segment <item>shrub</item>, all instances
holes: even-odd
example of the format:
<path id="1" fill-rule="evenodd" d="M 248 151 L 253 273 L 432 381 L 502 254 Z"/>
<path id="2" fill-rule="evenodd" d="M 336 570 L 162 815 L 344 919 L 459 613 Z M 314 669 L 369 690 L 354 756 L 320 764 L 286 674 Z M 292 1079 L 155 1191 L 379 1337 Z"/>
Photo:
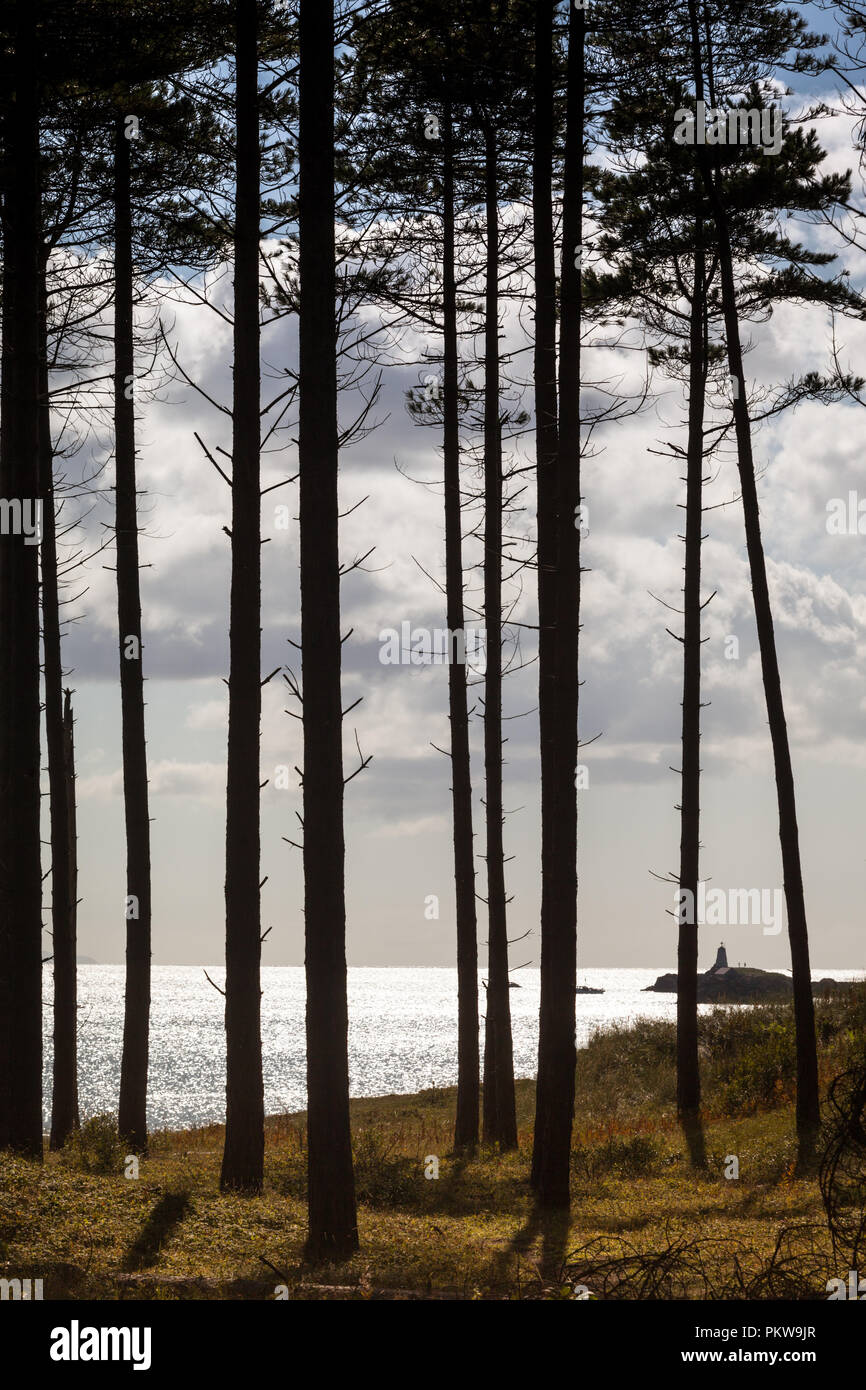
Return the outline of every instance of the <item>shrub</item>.
<path id="1" fill-rule="evenodd" d="M 762 1034 L 752 1040 L 750 1046 L 734 1057 L 719 1077 L 722 1105 L 726 1113 L 734 1115 L 755 1113 L 759 1108 L 768 1108 L 785 1103 L 792 1097 L 796 1074 L 796 1058 L 793 1023 L 773 1020 L 766 1024 Z"/>
<path id="2" fill-rule="evenodd" d="M 61 1162 L 67 1167 L 84 1173 L 107 1175 L 123 1172 L 126 1149 L 119 1136 L 116 1117 L 110 1114 L 98 1114 L 87 1119 L 81 1127 L 70 1135 L 62 1151 Z"/>
<path id="3" fill-rule="evenodd" d="M 414 1205 L 418 1203 L 424 1185 L 423 1170 L 420 1163 L 394 1151 L 393 1144 L 389 1144 L 378 1131 L 367 1129 L 358 1136 L 354 1145 L 354 1164 L 356 1195 L 359 1203 L 375 1206 L 396 1206 L 408 1203 Z"/>

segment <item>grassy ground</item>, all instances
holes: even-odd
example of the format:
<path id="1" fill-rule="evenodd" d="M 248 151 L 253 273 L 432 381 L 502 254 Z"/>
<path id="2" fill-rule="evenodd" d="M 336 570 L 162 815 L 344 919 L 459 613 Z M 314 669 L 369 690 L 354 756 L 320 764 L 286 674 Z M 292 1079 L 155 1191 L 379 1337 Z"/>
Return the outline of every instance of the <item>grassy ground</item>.
<path id="1" fill-rule="evenodd" d="M 790 1278 L 783 1291 L 823 1297 L 834 1267 L 817 1185 L 794 1177 L 793 1095 L 794 1055 L 789 1006 L 774 1005 L 715 1011 L 701 1022 L 708 1169 L 697 1176 L 688 1167 L 674 1107 L 674 1030 L 669 1024 L 646 1023 L 598 1036 L 579 1054 L 571 1219 L 537 1214 L 528 1183 L 534 1085 L 518 1082 L 520 1153 L 502 1156 L 487 1151 L 466 1162 L 449 1156 L 455 1094 L 450 1089 L 352 1102 L 361 1253 L 338 1268 L 304 1265 L 305 1116 L 270 1116 L 266 1132 L 266 1187 L 259 1198 L 220 1195 L 218 1188 L 222 1127 L 156 1134 L 137 1179 L 123 1176 L 123 1155 L 108 1121 L 92 1121 L 66 1152 L 50 1155 L 43 1167 L 0 1155 L 0 1276 L 43 1277 L 46 1297 L 149 1298 L 274 1298 L 279 1285 L 293 1298 L 407 1296 L 478 1298 L 572 1297 L 576 1280 L 602 1296 L 642 1296 L 652 1291 L 696 1297 L 769 1296 Z M 866 1038 L 866 991 L 817 1006 L 823 1081 L 841 1071 Z"/>

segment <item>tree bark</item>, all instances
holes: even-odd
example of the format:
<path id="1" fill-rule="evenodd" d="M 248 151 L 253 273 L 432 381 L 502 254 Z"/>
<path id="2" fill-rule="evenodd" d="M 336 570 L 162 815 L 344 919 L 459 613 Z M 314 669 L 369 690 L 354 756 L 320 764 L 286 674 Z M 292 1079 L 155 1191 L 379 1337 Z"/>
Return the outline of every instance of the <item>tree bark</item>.
<path id="1" fill-rule="evenodd" d="M 701 631 L 701 580 L 703 441 L 706 377 L 705 343 L 706 297 L 702 223 L 697 217 L 695 227 L 696 245 L 690 323 L 690 352 L 686 500 L 684 603 L 680 867 L 679 872 L 680 908 L 677 989 L 677 1103 L 693 1166 L 702 1168 L 706 1162 L 700 1112 L 697 981 L 698 969 L 698 934 L 697 913 L 700 842 Z"/>
<path id="2" fill-rule="evenodd" d="M 72 868 L 74 848 L 74 784 L 71 804 L 68 759 L 71 724 L 67 735 L 64 706 L 52 445 L 48 363 L 46 270 L 48 257 L 42 255 L 40 279 L 40 473 L 43 520 L 41 556 L 46 745 L 49 777 L 54 995 L 53 1000 L 53 1084 L 50 1147 L 59 1150 L 79 1123 L 77 1062 L 76 885 Z"/>
<path id="3" fill-rule="evenodd" d="M 260 364 L 259 275 L 260 157 L 256 0 L 236 0 L 236 205 L 234 251 L 234 351 L 229 706 L 225 896 L 226 910 L 226 1130 L 220 1188 L 256 1193 L 262 1189 L 264 1154 L 264 1108 L 261 1041 L 260 788 L 261 644 Z"/>
<path id="4" fill-rule="evenodd" d="M 300 0 L 300 87 L 299 168 L 300 184 L 299 447 L 304 766 L 303 774 L 308 1122 L 308 1253 L 311 1259 L 343 1259 L 358 1247 L 349 1109 L 348 1026 L 343 795 L 336 336 L 334 94 L 334 7 L 319 0 Z"/>
<path id="5" fill-rule="evenodd" d="M 42 1159 L 42 956 L 40 800 L 40 660 L 38 548 L 23 533 L 0 535 L 0 1145 Z M 41 243 L 39 167 L 38 53 L 34 6 L 19 0 L 11 16 L 13 91 L 6 107 L 4 213 L 2 438 L 0 442 L 0 497 L 18 502 L 33 515 L 39 500 L 39 250 Z"/>
<path id="6" fill-rule="evenodd" d="M 13 714 L 11 675 L 13 669 L 12 636 L 12 560 L 8 538 L 0 537 L 0 1149 L 8 1149 L 11 1135 L 11 1070 L 12 1066 L 11 1007 L 12 992 L 11 885 L 5 885 L 2 865 L 12 853 L 12 833 L 11 801 L 6 795 L 12 774 L 11 757 L 14 746 L 11 737 Z M 2 302 L 4 309 L 2 336 L 2 372 L 0 376 L 0 495 L 5 496 L 11 484 L 9 473 L 9 442 L 14 398 L 14 359 L 12 350 L 11 329 L 14 298 L 12 267 L 10 261 L 10 182 L 11 166 L 7 161 L 4 171 L 2 210 L 3 239 Z M 3 114 L 3 149 L 12 147 L 11 110 L 8 105 Z"/>
<path id="7" fill-rule="evenodd" d="M 126 887 L 126 987 L 118 1123 L 120 1134 L 134 1151 L 147 1150 L 147 1094 L 151 965 L 151 877 L 146 738 L 145 729 L 137 505 L 134 385 L 133 263 L 129 141 L 126 137 L 122 110 L 115 117 L 114 167 L 115 279 L 114 409 L 116 480 L 116 559 L 124 801 L 127 860 Z"/>
<path id="8" fill-rule="evenodd" d="M 820 1121 L 818 1064 L 807 923 L 800 853 L 794 781 L 761 530 L 739 322 L 728 219 L 705 151 L 700 167 L 713 214 L 717 239 L 728 364 L 734 394 L 733 410 L 746 539 L 766 705 L 773 752 L 783 873 L 791 957 L 797 1064 L 796 1124 L 798 1140 L 798 1166 L 802 1172 L 813 1168 Z M 704 88 L 696 0 L 689 0 L 696 99 L 703 100 Z"/>
<path id="9" fill-rule="evenodd" d="M 444 347 L 443 384 L 443 453 L 444 471 L 447 623 L 449 634 L 449 703 L 456 908 L 458 996 L 458 1081 L 454 1146 L 456 1151 L 473 1151 L 479 1138 L 480 1072 L 477 932 L 471 779 L 464 621 L 459 419 L 457 304 L 455 273 L 455 193 L 452 110 L 447 100 L 443 110 L 443 325 Z"/>
<path id="10" fill-rule="evenodd" d="M 730 375 L 737 384 L 734 408 L 740 484 L 766 706 L 773 751 L 785 895 L 791 958 L 797 1064 L 796 1123 L 798 1139 L 798 1163 L 803 1171 L 813 1166 L 820 1119 L 818 1064 L 807 923 L 799 843 L 794 776 L 784 708 L 761 529 L 742 356 L 729 241 L 722 230 L 720 265 Z"/>
<path id="11" fill-rule="evenodd" d="M 517 1147 L 508 957 L 507 918 L 503 834 L 502 657 L 502 519 L 503 495 L 500 405 L 498 165 L 496 132 L 489 123 L 485 130 L 486 228 L 485 383 L 484 454 L 485 484 L 484 594 L 486 662 L 484 711 L 486 848 L 488 916 L 488 973 L 485 1027 L 483 1106 L 483 1139 L 505 1150 Z"/>
<path id="12" fill-rule="evenodd" d="M 546 1119 L 550 1108 L 548 1050 L 550 1031 L 550 926 L 555 846 L 554 768 L 556 754 L 553 719 L 555 614 L 554 609 L 556 550 L 556 471 L 558 442 L 556 331 L 557 301 L 552 193 L 554 132 L 553 115 L 553 67 L 552 62 L 554 5 L 548 0 L 539 0 L 535 14 L 534 111 L 532 189 L 535 290 L 534 374 L 537 492 L 537 530 L 540 778 L 541 784 L 541 996 L 539 1016 L 539 1043 L 534 1138 L 531 1177 L 533 1188 L 539 1188 L 546 1137 Z"/>
<path id="13" fill-rule="evenodd" d="M 532 1178 L 541 1207 L 563 1209 L 569 1206 L 570 1151 L 575 1089 L 575 1007 L 577 927 L 577 864 L 578 650 L 580 582 L 580 342 L 582 315 L 580 253 L 582 229 L 584 118 L 584 12 L 573 8 L 570 21 L 565 162 L 563 203 L 558 422 L 555 438 L 549 417 L 542 434 L 540 411 L 550 412 L 548 370 L 554 370 L 552 403 L 556 405 L 555 324 L 545 321 L 546 342 L 539 366 L 544 387 L 539 409 L 539 564 L 546 574 L 546 593 L 540 584 L 540 626 L 546 638 L 540 645 L 540 684 L 546 692 L 539 711 L 542 722 L 542 937 L 539 1054 Z M 553 134 L 551 16 L 544 5 L 537 29 L 536 83 L 538 138 L 543 142 L 535 178 L 552 173 Z M 537 295 L 555 293 L 549 199 L 537 190 L 543 213 L 544 255 L 537 269 Z M 549 469 L 551 481 L 542 487 L 542 474 Z M 549 529 L 550 540 L 541 546 L 543 529 Z M 548 305 L 547 315 L 555 314 L 555 305 Z M 556 444 L 549 462 L 546 450 Z M 544 820 L 548 823 L 546 855 Z"/>
<path id="14" fill-rule="evenodd" d="M 67 978 L 64 996 L 67 1006 L 63 1030 L 66 1040 L 66 1049 L 72 1049 L 71 1061 L 67 1050 L 64 1066 L 65 1076 L 65 1105 L 62 1118 L 71 1113 L 71 1127 L 76 1130 L 80 1124 L 77 1079 L 77 1002 L 75 1004 L 76 1014 L 69 1018 L 72 1011 L 69 1000 L 77 1001 L 77 969 L 76 960 L 77 934 L 77 848 L 74 737 L 74 721 L 71 700 L 72 691 L 66 689 L 64 696 L 63 721 L 65 790 L 66 796 L 66 818 L 68 839 L 67 860 L 69 874 L 70 924 L 71 949 L 69 955 L 72 969 L 67 969 Z M 61 1128 L 58 1124 L 56 1143 L 52 1117 L 52 1147 L 60 1147 Z M 55 1050 L 57 1047 L 57 1029 L 55 1025 Z"/>

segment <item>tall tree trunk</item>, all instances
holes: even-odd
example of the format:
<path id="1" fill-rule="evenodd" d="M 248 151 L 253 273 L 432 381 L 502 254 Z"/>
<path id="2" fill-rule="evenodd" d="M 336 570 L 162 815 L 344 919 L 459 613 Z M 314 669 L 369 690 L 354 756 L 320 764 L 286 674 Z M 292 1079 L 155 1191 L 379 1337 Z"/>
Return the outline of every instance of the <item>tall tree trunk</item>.
<path id="1" fill-rule="evenodd" d="M 799 1168 L 806 1170 L 813 1166 L 820 1116 L 817 1047 L 806 914 L 800 852 L 793 769 L 784 707 L 761 529 L 735 294 L 730 245 L 725 228 L 720 234 L 720 269 L 730 376 L 736 384 L 734 410 L 740 484 L 765 698 L 773 751 L 785 896 L 791 957 L 797 1061 L 796 1118 Z"/>
<path id="2" fill-rule="evenodd" d="M 545 665 L 539 676 L 547 694 L 539 715 L 549 728 L 542 732 L 542 947 L 538 1077 L 532 1178 L 542 1207 L 565 1208 L 569 1205 L 570 1152 L 575 1090 L 575 1010 L 577 918 L 577 854 L 578 660 L 580 569 L 580 342 L 582 319 L 581 265 L 584 121 L 584 12 L 573 8 L 570 22 L 562 242 L 561 310 L 558 415 L 550 494 L 539 507 L 539 538 L 546 524 L 552 537 L 538 554 L 549 586 L 539 624 L 548 637 L 539 653 Z M 536 178 L 552 168 L 552 89 L 550 20 L 546 5 L 537 30 L 536 80 L 538 139 L 542 140 L 543 161 L 536 171 Z M 544 199 L 545 252 L 540 285 L 546 296 L 551 291 L 548 204 Z M 548 432 L 539 443 L 539 485 L 547 462 Z M 547 372 L 550 355 L 550 343 L 539 367 L 545 372 L 543 408 L 549 410 Z M 556 404 L 555 324 L 546 328 L 554 346 L 554 400 Z M 544 818 L 548 819 L 548 854 L 544 853 Z"/>
<path id="3" fill-rule="evenodd" d="M 443 450 L 444 472 L 447 624 L 449 634 L 449 703 L 456 908 L 458 995 L 458 1081 L 454 1146 L 457 1151 L 472 1151 L 478 1143 L 480 1078 L 477 930 L 470 757 L 464 617 L 460 464 L 457 306 L 455 271 L 455 191 L 452 108 L 447 100 L 443 112 L 443 325 L 444 347 L 443 384 Z"/>
<path id="4" fill-rule="evenodd" d="M 63 723 L 64 729 L 64 765 L 66 785 L 68 846 L 67 858 L 70 884 L 70 911 L 71 923 L 70 932 L 73 944 L 72 958 L 76 963 L 75 993 L 77 998 L 77 916 L 78 894 L 77 823 L 77 802 L 74 733 L 74 716 L 72 704 L 72 690 L 66 689 L 64 693 Z M 76 1081 L 74 1123 L 76 1129 L 80 1122 L 77 1086 L 77 1032 L 76 1028 Z"/>
<path id="5" fill-rule="evenodd" d="M 727 214 L 718 193 L 705 149 L 701 169 L 712 210 L 717 239 L 728 362 L 734 395 L 733 409 L 743 512 L 765 698 L 773 752 L 783 872 L 791 958 L 797 1064 L 796 1124 L 798 1140 L 798 1165 L 803 1172 L 813 1167 L 820 1117 L 817 1047 L 806 912 L 799 843 L 794 777 L 786 721 L 762 537 L 740 335 L 732 250 Z M 689 0 L 696 99 L 703 100 L 704 90 L 700 37 L 696 0 Z"/>
<path id="6" fill-rule="evenodd" d="M 67 823 L 69 839 L 68 858 L 70 881 L 72 932 L 77 945 L 78 862 L 77 857 L 77 806 L 74 738 L 74 716 L 72 704 L 72 691 L 67 688 L 64 693 L 63 723 L 64 731 L 64 761 L 67 795 Z M 76 1108 L 76 1125 L 78 1122 L 78 1113 Z"/>
<path id="7" fill-rule="evenodd" d="M 11 1135 L 11 1089 L 12 1045 L 10 1012 L 12 995 L 11 882 L 7 883 L 2 864 L 12 852 L 11 798 L 6 795 L 12 774 L 11 757 L 14 746 L 11 737 L 14 716 L 10 677 L 13 669 L 12 638 L 12 571 L 9 538 L 0 536 L 0 1149 L 8 1148 Z M 11 328 L 14 299 L 12 267 L 10 263 L 10 190 L 11 164 L 7 161 L 4 168 L 2 207 L 3 242 L 2 301 L 4 308 L 2 335 L 2 375 L 0 379 L 0 496 L 5 496 L 11 484 L 9 444 L 14 398 L 14 358 L 12 350 Z M 12 139 L 11 118 L 14 107 L 7 104 L 3 114 L 3 149 L 10 149 Z"/>
<path id="8" fill-rule="evenodd" d="M 498 167 L 496 132 L 488 123 L 485 132 L 486 231 L 485 380 L 484 457 L 485 479 L 484 591 L 486 661 L 484 717 L 488 923 L 488 974 L 485 1022 L 483 1136 L 486 1143 L 498 1143 L 503 1150 L 517 1147 L 517 1139 L 509 981 L 506 897 L 503 836 L 502 707 L 502 523 L 503 492 L 500 405 Z"/>
<path id="9" fill-rule="evenodd" d="M 71 700 L 72 692 L 67 689 L 64 694 L 63 721 L 65 790 L 66 798 L 66 818 L 68 839 L 67 860 L 69 876 L 71 959 L 71 971 L 67 970 L 65 996 L 77 1001 L 77 977 L 76 956 L 77 934 L 77 853 L 74 721 Z M 68 1039 L 67 1047 L 72 1049 L 72 1061 L 67 1057 L 65 1064 L 67 1094 L 64 1108 L 72 1114 L 72 1129 L 77 1129 L 80 1124 L 77 1081 L 77 1021 L 74 1017 L 70 1023 L 68 1016 L 64 1021 L 64 1031 Z M 61 1147 L 60 1129 L 54 1138 L 54 1115 L 59 1112 L 55 1105 L 52 1117 L 52 1147 Z M 74 1086 L 71 1106 L 68 1097 L 70 1086 Z M 55 1050 L 57 1047 L 57 1026 L 55 1022 Z"/>
<path id="10" fill-rule="evenodd" d="M 702 529 L 703 443 L 706 378 L 705 339 L 706 309 L 705 264 L 702 223 L 698 217 L 695 226 L 694 276 L 690 322 L 690 354 L 685 545 L 680 868 L 679 872 L 680 910 L 678 941 L 677 1010 L 677 1103 L 693 1166 L 704 1167 L 705 1154 L 700 1112 L 697 982 L 698 966 L 698 932 L 697 915 L 700 839 L 701 630 L 701 559 Z"/>
<path id="11" fill-rule="evenodd" d="M 71 857 L 74 846 L 74 832 L 70 826 L 70 808 L 63 690 L 52 441 L 49 389 L 47 326 L 46 257 L 43 253 L 40 270 L 40 474 L 43 517 L 41 560 L 46 742 L 49 780 L 54 995 L 53 1002 L 53 1085 L 50 1148 L 59 1149 L 78 1124 L 76 937 L 76 886 L 73 880 Z"/>
<path id="12" fill-rule="evenodd" d="M 226 1129 L 220 1187 L 254 1193 L 262 1190 L 264 1154 L 264 1110 L 261 1037 L 260 804 L 261 632 L 260 370 L 259 281 L 260 157 L 256 0 L 236 0 L 236 205 L 234 251 L 234 352 L 229 705 L 225 900 L 226 906 Z"/>
<path id="13" fill-rule="evenodd" d="M 124 113 L 119 110 L 115 118 L 114 167 L 115 279 L 114 409 L 116 478 L 116 558 L 124 800 L 127 860 L 126 889 L 126 988 L 118 1122 L 120 1134 L 133 1150 L 145 1151 L 147 1143 L 147 1092 L 151 969 L 151 888 L 150 833 L 144 703 L 137 506 L 134 384 L 133 268 L 129 141 L 125 135 Z"/>
<path id="14" fill-rule="evenodd" d="M 40 803 L 40 654 L 38 546 L 22 531 L 0 536 L 0 1144 L 42 1160 L 42 953 Z M 38 53 L 34 5 L 19 0 L 10 17 L 14 54 L 11 65 L 14 91 L 7 95 L 5 139 L 2 432 L 0 455 L 0 496 L 22 507 L 22 518 L 33 517 L 39 500 L 39 250 L 41 243 L 39 169 Z"/>
<path id="15" fill-rule="evenodd" d="M 548 1050 L 550 1031 L 551 987 L 550 926 L 555 833 L 554 774 L 556 754 L 553 719 L 555 614 L 554 610 L 556 553 L 556 471 L 558 442 L 556 332 L 556 275 L 552 193 L 554 132 L 553 113 L 553 2 L 539 0 L 535 14 L 534 112 L 532 190 L 535 287 L 534 377 L 537 487 L 537 544 L 539 647 L 539 721 L 541 788 L 541 991 L 535 1125 L 531 1175 L 532 1187 L 539 1188 L 545 1143 L 546 1119 L 550 1108 Z"/>
<path id="16" fill-rule="evenodd" d="M 336 338 L 334 94 L 334 16 L 331 2 L 300 0 L 300 61 L 299 166 L 300 186 L 299 447 L 304 766 L 303 773 L 308 1121 L 308 1253 L 313 1259 L 347 1257 L 358 1245 L 349 1109 L 348 1028 L 343 792 Z"/>

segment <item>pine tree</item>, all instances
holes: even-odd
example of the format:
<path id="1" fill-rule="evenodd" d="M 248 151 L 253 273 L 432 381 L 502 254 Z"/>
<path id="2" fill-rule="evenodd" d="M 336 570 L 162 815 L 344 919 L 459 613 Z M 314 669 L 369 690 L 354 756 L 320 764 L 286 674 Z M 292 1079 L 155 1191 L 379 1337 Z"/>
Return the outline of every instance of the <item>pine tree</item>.
<path id="1" fill-rule="evenodd" d="M 380 178 L 392 214 L 417 225 L 412 234 L 424 243 L 420 258 L 429 250 L 429 227 L 424 225 L 432 204 L 442 232 L 435 254 L 441 262 L 441 293 L 434 303 L 405 295 L 408 311 L 429 328 L 432 319 L 442 334 L 442 381 L 435 408 L 442 427 L 445 518 L 446 619 L 452 645 L 448 666 L 448 686 L 457 956 L 458 1072 L 454 1148 L 470 1153 L 479 1141 L 480 1073 L 477 924 L 467 670 L 463 657 L 465 620 L 460 425 L 459 278 L 457 260 L 457 228 L 463 202 L 460 172 L 465 149 L 465 118 L 468 102 L 464 8 L 449 1 L 419 14 L 415 6 L 394 0 L 383 16 L 375 16 L 360 29 L 362 67 L 380 79 L 369 95 L 373 115 L 381 122 L 393 121 L 384 152 L 370 162 L 366 179 Z"/>
<path id="2" fill-rule="evenodd" d="M 626 171 L 596 176 L 597 212 L 602 231 L 598 250 L 616 266 L 607 276 L 588 270 L 586 278 L 592 307 L 639 318 L 651 340 L 650 361 L 683 380 L 687 412 L 687 443 L 671 451 L 686 462 L 685 549 L 682 637 L 683 673 L 680 822 L 679 911 L 677 990 L 677 1103 L 693 1165 L 704 1167 L 705 1155 L 701 1122 L 697 992 L 698 938 L 694 907 L 698 900 L 700 837 L 701 639 L 702 616 L 701 579 L 707 378 L 719 352 L 709 342 L 708 279 L 702 191 L 688 155 L 668 141 L 665 125 L 668 103 L 657 89 L 651 102 L 643 95 L 624 94 L 613 106 L 610 132 L 615 149 L 621 142 L 628 150 Z"/>
<path id="3" fill-rule="evenodd" d="M 510 418 L 503 398 L 504 370 L 500 342 L 503 288 L 519 264 L 518 277 L 525 275 L 525 225 L 500 226 L 500 201 L 511 205 L 526 190 L 532 12 L 529 5 L 498 0 L 467 7 L 466 63 L 473 75 L 469 120 L 479 133 L 479 158 L 473 162 L 471 148 L 462 157 L 471 182 L 477 182 L 485 219 L 484 299 L 479 306 L 483 321 L 483 463 L 484 485 L 483 575 L 486 660 L 484 676 L 484 797 L 488 940 L 483 1077 L 483 1139 L 505 1150 L 518 1146 L 514 1084 L 504 839 L 503 772 L 503 677 L 509 673 L 504 666 L 503 594 L 505 483 L 503 468 L 503 430 Z"/>
<path id="4" fill-rule="evenodd" d="M 484 692 L 485 803 L 488 928 L 488 974 L 486 1008 L 483 1087 L 483 1140 L 506 1149 L 517 1147 L 517 1136 L 508 963 L 507 907 L 503 837 L 502 708 L 502 588 L 503 498 L 499 310 L 499 174 L 497 133 L 489 116 L 484 128 L 486 240 L 484 428 L 484 598 L 486 661 Z"/>
<path id="5" fill-rule="evenodd" d="M 119 659 L 122 719 L 123 775 L 127 857 L 126 874 L 126 989 L 118 1123 L 120 1134 L 132 1149 L 143 1153 L 148 1142 L 146 1113 L 151 957 L 151 900 L 150 831 L 145 724 L 137 503 L 134 387 L 135 373 L 133 310 L 134 286 L 130 154 L 130 131 L 124 110 L 117 111 L 114 124 L 114 273 L 115 283 L 114 384 L 116 540 Z"/>
<path id="6" fill-rule="evenodd" d="M 568 1208 L 575 1079 L 575 1011 L 577 928 L 577 864 L 578 650 L 580 581 L 580 352 L 582 325 L 581 275 L 585 123 L 584 12 L 572 8 L 569 28 L 565 157 L 563 181 L 559 358 L 556 340 L 556 253 L 553 224 L 554 124 L 553 6 L 538 5 L 535 54 L 535 142 L 533 208 L 536 261 L 536 331 L 535 364 L 538 498 L 539 692 L 542 798 L 541 996 L 532 1179 L 541 1207 Z"/>
<path id="7" fill-rule="evenodd" d="M 234 390 L 233 407 L 230 652 L 226 860 L 226 967 L 227 1119 L 220 1187 L 258 1192 L 263 1182 L 264 1118 L 260 1020 L 260 960 L 261 956 L 259 747 L 261 706 L 261 555 L 259 295 L 260 144 L 258 106 L 257 0 L 237 0 L 236 23 L 237 160 L 234 256 Z"/>
<path id="8" fill-rule="evenodd" d="M 792 973 L 797 1060 L 796 1114 L 799 1167 L 805 1171 L 812 1167 L 820 1119 L 818 1064 L 804 889 L 802 875 L 793 768 L 785 714 L 761 526 L 741 342 L 730 223 L 719 174 L 708 157 L 700 159 L 700 170 L 714 223 L 720 267 L 722 301 L 729 368 L 733 389 L 733 410 L 744 521 L 766 704 L 773 752 Z M 704 81 L 705 63 L 712 75 L 713 54 L 711 28 L 704 10 L 705 50 L 696 0 L 688 0 L 695 99 L 703 101 L 707 88 Z M 708 90 L 714 107 L 716 93 L 711 79 Z"/>
<path id="9" fill-rule="evenodd" d="M 52 901 L 51 909 L 54 986 L 53 1017 L 53 1078 L 50 1147 L 59 1150 L 79 1123 L 77 1047 L 77 974 L 76 951 L 77 889 L 74 774 L 70 693 L 64 699 L 62 662 L 55 491 L 48 366 L 47 249 L 40 259 L 40 434 L 39 441 L 43 536 L 40 550 L 44 669 L 46 746 L 49 780 Z"/>
<path id="10" fill-rule="evenodd" d="M 649 45 L 640 55 L 615 104 L 612 127 L 616 141 L 640 151 L 642 161 L 623 177 L 600 180 L 606 232 L 601 251 L 620 257 L 616 274 L 592 278 L 594 294 L 605 284 L 622 312 L 637 313 L 652 332 L 673 345 L 658 351 L 658 359 L 668 370 L 681 368 L 687 379 L 689 418 L 687 469 L 682 796 L 681 804 L 680 935 L 678 958 L 678 1102 L 694 1162 L 704 1162 L 699 1117 L 696 890 L 698 881 L 700 780 L 700 496 L 704 430 L 702 423 L 707 373 L 726 353 L 711 333 L 726 330 L 730 323 L 716 213 L 696 150 L 671 140 L 672 114 L 688 102 L 679 81 L 690 58 L 690 33 L 665 31 L 656 47 Z M 761 316 L 784 298 L 823 303 L 846 312 L 856 312 L 856 299 L 841 280 L 825 281 L 810 273 L 810 267 L 827 265 L 833 257 L 806 251 L 772 223 L 777 211 L 828 211 L 847 196 L 847 180 L 817 175 L 822 156 L 813 137 L 787 130 L 780 153 L 769 161 L 749 148 L 717 149 L 717 178 L 726 182 L 726 204 L 733 209 L 739 284 L 735 293 L 748 315 Z M 759 44 L 754 33 L 725 46 L 725 70 L 719 74 L 710 104 L 731 92 L 745 108 L 762 105 L 761 89 L 747 81 L 780 43 L 778 33 L 767 27 Z M 814 373 L 778 391 L 772 413 L 806 398 L 835 399 L 841 384 Z M 734 391 L 734 411 L 749 413 L 744 381 L 738 379 Z M 686 288 L 691 303 L 687 328 L 678 302 Z M 655 82 L 647 83 L 647 69 L 655 73 Z"/>
<path id="11" fill-rule="evenodd" d="M 35 1158 L 42 1158 L 42 954 L 40 804 L 40 723 L 38 550 L 18 524 L 0 537 L 0 1147 L 10 1147 Z M 3 337 L 2 424 L 0 428 L 0 495 L 7 504 L 32 511 L 41 495 L 39 476 L 39 355 L 41 214 L 39 180 L 39 119 L 40 53 L 35 5 L 18 0 L 11 13 L 11 88 L 5 98 L 3 142 Z"/>
<path id="12" fill-rule="evenodd" d="M 308 1254 L 314 1259 L 347 1257 L 358 1247 L 349 1111 L 348 1034 L 342 732 L 338 467 L 334 175 L 334 7 L 319 0 L 301 0 L 299 143 L 300 206 L 299 445 L 304 766 L 303 860 L 305 884 L 308 1190 Z"/>

